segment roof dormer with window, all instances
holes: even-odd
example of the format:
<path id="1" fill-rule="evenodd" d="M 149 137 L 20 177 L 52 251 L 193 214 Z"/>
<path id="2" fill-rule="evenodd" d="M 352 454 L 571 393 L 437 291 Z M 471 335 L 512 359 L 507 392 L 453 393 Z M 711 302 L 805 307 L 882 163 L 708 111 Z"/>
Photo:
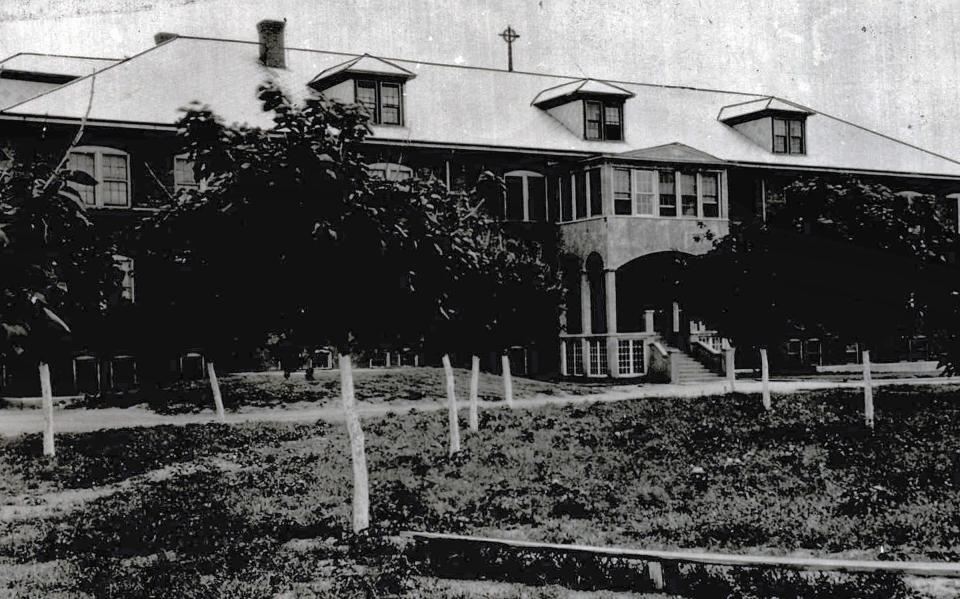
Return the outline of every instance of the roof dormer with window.
<path id="1" fill-rule="evenodd" d="M 800 106 L 772 97 L 742 103 L 726 106 L 721 109 L 718 120 L 733 128 L 764 149 L 775 154 L 807 155 L 806 120 L 814 113 Z"/>
<path id="2" fill-rule="evenodd" d="M 581 79 L 543 90 L 531 104 L 545 111 L 564 125 L 569 130 L 583 139 L 590 141 L 608 141 L 617 142 L 625 140 L 624 119 L 624 102 L 635 95 L 631 92 L 606 82 L 589 79 Z"/>
<path id="3" fill-rule="evenodd" d="M 351 103 L 361 104 L 369 111 L 371 125 L 402 126 L 406 123 L 403 103 L 404 93 L 404 84 L 415 77 L 415 73 L 382 59 L 365 54 L 325 70 L 311 80 L 309 85 L 329 98 Z"/>

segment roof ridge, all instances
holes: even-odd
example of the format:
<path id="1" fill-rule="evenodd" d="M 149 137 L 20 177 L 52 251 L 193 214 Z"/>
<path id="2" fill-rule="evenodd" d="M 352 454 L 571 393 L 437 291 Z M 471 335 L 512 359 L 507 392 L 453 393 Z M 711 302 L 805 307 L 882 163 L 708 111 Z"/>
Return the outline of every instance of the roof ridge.
<path id="1" fill-rule="evenodd" d="M 370 55 L 385 61 L 395 61 L 450 68 L 486 71 L 562 79 L 584 80 L 591 79 L 609 84 L 632 85 L 672 89 L 676 89 L 747 96 L 757 99 L 771 97 L 769 94 L 671 84 L 664 84 L 616 79 L 600 79 L 579 75 L 573 75 L 502 69 L 498 68 L 470 65 L 462 65 L 447 63 L 395 57 L 378 56 Z M 259 45 L 257 41 L 201 36 L 178 35 L 177 39 L 191 39 L 196 40 Z M 359 57 L 364 55 L 350 52 L 286 46 L 284 50 Z"/>
<path id="2" fill-rule="evenodd" d="M 12 55 L 9 57 L 4 59 L 0 62 L 4 62 L 18 56 L 26 55 L 33 56 L 41 56 L 63 58 L 71 58 L 89 60 L 118 61 L 125 60 L 122 58 L 113 58 L 65 54 L 22 51 Z"/>

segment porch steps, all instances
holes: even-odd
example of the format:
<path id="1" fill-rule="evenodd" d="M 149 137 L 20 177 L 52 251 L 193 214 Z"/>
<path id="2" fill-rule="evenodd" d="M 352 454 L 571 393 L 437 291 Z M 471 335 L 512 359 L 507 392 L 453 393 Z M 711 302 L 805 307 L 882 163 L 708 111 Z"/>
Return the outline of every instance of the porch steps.
<path id="1" fill-rule="evenodd" d="M 679 380 L 671 381 L 675 383 L 689 383 L 718 381 L 723 380 L 723 376 L 710 370 L 698 361 L 681 350 L 674 348 L 670 348 L 676 351 L 675 358 L 678 362 L 677 374 Z"/>

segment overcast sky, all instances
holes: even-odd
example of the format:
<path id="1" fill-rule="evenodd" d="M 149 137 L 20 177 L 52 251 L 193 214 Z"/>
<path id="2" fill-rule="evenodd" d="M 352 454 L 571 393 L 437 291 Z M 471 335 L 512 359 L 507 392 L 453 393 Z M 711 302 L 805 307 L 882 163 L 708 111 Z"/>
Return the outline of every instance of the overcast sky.
<path id="1" fill-rule="evenodd" d="M 130 56 L 150 46 L 156 31 L 256 40 L 255 22 L 263 18 L 287 18 L 287 45 L 413 59 L 502 67 L 506 65 L 505 43 L 496 35 L 509 23 L 522 35 L 515 45 L 515 69 L 737 90 L 778 95 L 960 159 L 960 91 L 957 84 L 960 62 L 960 0 L 329 0 L 0 0 L 0 56 L 26 51 L 105 56 Z"/>

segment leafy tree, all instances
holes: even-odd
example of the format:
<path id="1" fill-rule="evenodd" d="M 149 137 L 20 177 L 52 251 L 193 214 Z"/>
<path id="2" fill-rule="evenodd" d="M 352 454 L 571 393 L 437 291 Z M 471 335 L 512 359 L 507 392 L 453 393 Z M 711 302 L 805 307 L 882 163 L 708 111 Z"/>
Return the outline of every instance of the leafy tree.
<path id="1" fill-rule="evenodd" d="M 0 174 L 0 285 L 0 357 L 17 355 L 38 365 L 46 424 L 43 441 L 44 455 L 54 455 L 53 411 L 49 361 L 72 347 L 74 334 L 83 339 L 92 339 L 99 331 L 111 297 L 118 290 L 120 274 L 114 263 L 111 245 L 95 232 L 75 185 L 96 185 L 96 181 L 84 171 L 70 170 L 67 158 L 69 149 L 57 164 L 53 156 L 40 152 L 27 161 L 15 156 L 13 165 Z"/>
<path id="2" fill-rule="evenodd" d="M 209 109 L 193 105 L 180 121 L 179 134 L 202 188 L 184 191 L 141 230 L 143 250 L 168 267 L 170 297 L 157 308 L 182 318 L 169 334 L 182 340 L 198 334 L 211 356 L 209 368 L 216 398 L 213 364 L 217 355 L 242 342 L 264 342 L 269 334 L 281 334 L 306 345 L 335 347 L 340 353 L 341 388 L 354 462 L 354 530 L 368 527 L 367 474 L 363 435 L 355 408 L 350 352 L 408 345 L 423 346 L 437 329 L 436 322 L 460 320 L 458 302 L 463 299 L 461 282 L 482 271 L 487 259 L 476 229 L 487 225 L 471 195 L 450 194 L 435 178 L 389 181 L 374 178 L 367 169 L 360 145 L 368 133 L 366 109 L 315 96 L 295 105 L 277 87 L 267 84 L 258 93 L 264 110 L 273 114 L 273 125 L 267 129 L 225 124 Z"/>
<path id="3" fill-rule="evenodd" d="M 869 382 L 869 349 L 896 330 L 956 330 L 955 268 L 951 267 L 956 247 L 955 226 L 944 209 L 930 196 L 906 199 L 885 186 L 852 178 L 834 179 L 815 178 L 794 183 L 784 190 L 790 201 L 765 222 L 742 226 L 716 242 L 713 251 L 695 261 L 688 283 L 693 292 L 689 301 L 706 300 L 697 307 L 739 344 L 760 345 L 778 342 L 798 328 L 816 334 L 859 340 L 864 346 L 866 422 L 872 427 L 872 392 Z"/>

